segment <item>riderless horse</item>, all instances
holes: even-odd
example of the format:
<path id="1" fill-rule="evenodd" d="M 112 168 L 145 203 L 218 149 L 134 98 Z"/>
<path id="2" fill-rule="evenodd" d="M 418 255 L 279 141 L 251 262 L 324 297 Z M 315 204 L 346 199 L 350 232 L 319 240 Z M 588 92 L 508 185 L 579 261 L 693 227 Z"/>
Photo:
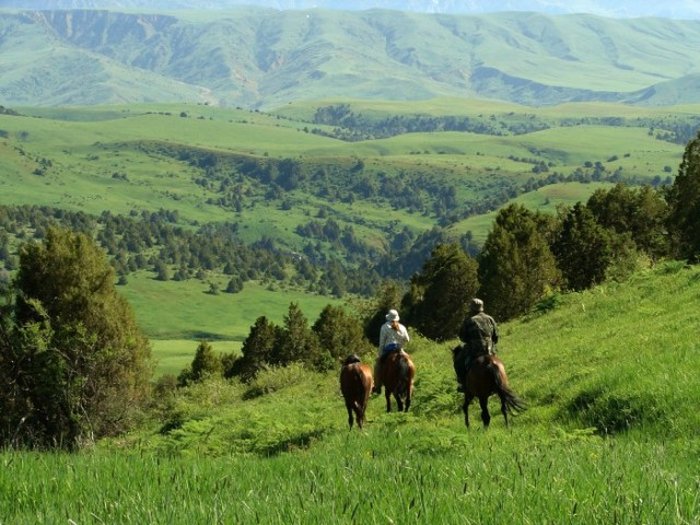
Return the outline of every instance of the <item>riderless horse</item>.
<path id="1" fill-rule="evenodd" d="M 367 364 L 361 363 L 360 358 L 354 354 L 347 357 L 343 364 L 340 375 L 340 384 L 348 414 L 348 422 L 351 429 L 353 425 L 353 412 L 359 428 L 363 427 L 368 400 L 373 387 L 372 368 Z"/>

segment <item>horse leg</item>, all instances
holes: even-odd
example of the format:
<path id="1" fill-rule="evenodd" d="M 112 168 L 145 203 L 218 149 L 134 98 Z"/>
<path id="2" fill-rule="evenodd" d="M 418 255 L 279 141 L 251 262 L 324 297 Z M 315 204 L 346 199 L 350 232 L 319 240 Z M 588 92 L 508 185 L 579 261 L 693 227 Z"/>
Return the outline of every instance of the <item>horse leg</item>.
<path id="1" fill-rule="evenodd" d="M 488 396 L 484 396 L 479 398 L 479 402 L 481 409 L 481 417 L 485 428 L 488 428 L 491 418 L 488 409 Z"/>
<path id="2" fill-rule="evenodd" d="M 386 406 L 386 410 L 387 412 L 391 412 L 391 391 L 385 386 L 385 390 Z"/>
<path id="3" fill-rule="evenodd" d="M 364 421 L 364 411 L 362 407 L 357 404 L 356 403 L 356 407 L 355 411 L 357 424 L 360 429 L 362 429 Z"/>
<path id="4" fill-rule="evenodd" d="M 469 405 L 473 399 L 473 396 L 470 394 L 465 394 L 465 399 L 463 405 L 463 410 L 465 418 L 465 424 L 467 428 L 469 428 L 469 424 L 468 409 Z"/>
<path id="5" fill-rule="evenodd" d="M 501 403 L 501 412 L 503 415 L 505 422 L 505 426 L 507 427 L 509 426 L 508 419 L 508 408 L 507 406 L 505 397 L 503 395 L 499 394 L 500 399 Z"/>
<path id="6" fill-rule="evenodd" d="M 394 395 L 394 396 L 396 400 L 399 412 L 403 412 L 404 410 L 404 404 L 402 399 L 401 394 L 398 393 Z"/>
<path id="7" fill-rule="evenodd" d="M 350 402 L 346 402 L 346 406 L 348 414 L 348 421 L 350 429 L 352 429 L 353 423 L 353 408 L 351 403 Z"/>
<path id="8" fill-rule="evenodd" d="M 411 403 L 412 389 L 410 385 L 407 389 L 406 399 L 405 404 L 405 411 L 408 412 Z"/>

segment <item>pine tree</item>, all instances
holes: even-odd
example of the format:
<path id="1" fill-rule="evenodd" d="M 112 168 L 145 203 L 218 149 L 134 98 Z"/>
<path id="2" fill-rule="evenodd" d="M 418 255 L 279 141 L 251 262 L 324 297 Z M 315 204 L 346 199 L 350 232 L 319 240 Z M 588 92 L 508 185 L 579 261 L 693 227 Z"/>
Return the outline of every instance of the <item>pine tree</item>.
<path id="1" fill-rule="evenodd" d="M 546 217 L 528 210 L 520 205 L 512 204 L 500 210 L 478 258 L 479 264 L 478 276 L 481 288 L 479 293 L 491 315 L 500 320 L 507 320 L 525 313 L 548 293 L 558 285 L 560 277 L 553 255 L 550 250 L 548 236 L 552 227 L 551 222 Z"/>
<path id="2" fill-rule="evenodd" d="M 558 234 L 552 246 L 552 250 L 569 289 L 576 290 L 583 290 L 603 281 L 608 267 L 612 260 L 611 239 L 611 233 L 597 223 L 590 209 L 578 202 L 567 214 L 562 221 Z"/>
<path id="3" fill-rule="evenodd" d="M 264 316 L 259 316 L 251 327 L 249 334 L 244 341 L 241 350 L 242 356 L 233 363 L 232 369 L 225 371 L 225 376 L 239 375 L 244 382 L 247 382 L 254 378 L 259 371 L 271 363 L 273 351 L 278 335 L 279 329 Z"/>
<path id="4" fill-rule="evenodd" d="M 621 235 L 628 235 L 639 250 L 656 259 L 668 255 L 669 250 L 665 223 L 668 213 L 668 206 L 664 199 L 662 194 L 649 186 L 644 186 L 640 188 L 630 188 L 621 183 L 609 190 L 598 189 L 592 194 L 586 204 L 592 213 L 596 222 L 607 229 Z"/>
<path id="5" fill-rule="evenodd" d="M 289 306 L 288 312 L 284 319 L 283 329 L 279 332 L 271 357 L 271 363 L 284 366 L 294 362 L 301 362 L 324 368 L 320 354 L 319 342 L 315 333 L 309 328 L 308 321 L 297 302 L 292 302 Z"/>
<path id="6" fill-rule="evenodd" d="M 206 341 L 201 341 L 197 347 L 194 358 L 189 369 L 181 376 L 184 381 L 179 381 L 182 385 L 191 382 L 198 382 L 209 377 L 221 376 L 223 369 L 222 360 L 214 351 L 210 343 Z"/>
<path id="7" fill-rule="evenodd" d="M 477 276 L 478 266 L 475 260 L 470 257 L 456 244 L 441 244 L 436 247 L 424 265 L 422 271 L 411 280 L 411 290 L 404 302 L 409 308 L 408 320 L 426 337 L 440 341 L 456 337 L 462 322 L 468 311 L 469 299 L 476 295 L 478 288 L 478 280 Z"/>
<path id="8" fill-rule="evenodd" d="M 700 259 L 700 135 L 687 144 L 678 174 L 668 194 L 669 214 L 667 225 L 670 233 L 675 256 L 694 262 Z"/>
<path id="9" fill-rule="evenodd" d="M 320 364 L 325 361 L 336 364 L 342 359 L 351 354 L 362 355 L 371 352 L 371 347 L 364 335 L 360 321 L 346 312 L 342 307 L 327 305 L 321 312 L 318 318 L 312 327 L 313 332 L 317 335 L 320 345 L 320 353 L 329 355 L 330 359 L 323 359 Z"/>

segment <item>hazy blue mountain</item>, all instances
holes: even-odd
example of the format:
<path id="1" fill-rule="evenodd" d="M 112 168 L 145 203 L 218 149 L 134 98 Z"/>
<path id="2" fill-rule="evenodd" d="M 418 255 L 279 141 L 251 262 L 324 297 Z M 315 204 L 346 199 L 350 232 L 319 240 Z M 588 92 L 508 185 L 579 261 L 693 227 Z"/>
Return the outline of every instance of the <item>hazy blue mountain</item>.
<path id="1" fill-rule="evenodd" d="M 275 107 L 295 100 L 329 98 L 357 98 L 409 100 L 443 96 L 492 98 L 527 104 L 553 104 L 569 101 L 598 100 L 650 104 L 698 101 L 700 90 L 694 76 L 700 72 L 700 26 L 697 22 L 657 18 L 617 19 L 588 15 L 552 15 L 510 12 L 476 15 L 427 14 L 386 10 L 346 11 L 319 9 L 311 11 L 282 11 L 259 8 L 232 8 L 227 11 L 174 11 L 169 14 L 133 13 L 88 10 L 0 12 L 0 105 L 53 105 L 151 101 L 192 101 L 251 107 Z"/>
<path id="2" fill-rule="evenodd" d="M 637 17 L 648 16 L 687 19 L 700 19 L 700 3 L 696 0 L 668 0 L 664 2 L 651 2 L 635 0 L 380 0 L 199 0 L 195 2 L 188 0 L 0 0 L 0 7 L 12 7 L 26 9 L 108 9 L 112 10 L 129 9 L 150 10 L 154 12 L 175 9 L 226 9 L 233 6 L 250 5 L 272 8 L 280 10 L 307 9 L 317 8 L 347 10 L 362 10 L 378 8 L 413 12 L 457 14 L 514 11 L 528 11 L 552 14 L 585 13 L 611 17 Z"/>

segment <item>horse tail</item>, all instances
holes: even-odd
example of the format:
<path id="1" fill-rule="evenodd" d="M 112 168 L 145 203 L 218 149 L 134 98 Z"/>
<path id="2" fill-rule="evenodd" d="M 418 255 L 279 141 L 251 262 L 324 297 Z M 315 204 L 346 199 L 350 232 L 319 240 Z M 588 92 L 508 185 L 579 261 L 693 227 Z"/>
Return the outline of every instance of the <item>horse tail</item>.
<path id="1" fill-rule="evenodd" d="M 363 413 L 363 410 L 362 405 L 359 400 L 355 399 L 353 399 L 352 402 L 352 407 L 358 414 Z"/>
<path id="2" fill-rule="evenodd" d="M 527 410 L 527 408 L 524 402 L 511 390 L 506 381 L 499 366 L 494 363 L 489 363 L 489 369 L 493 375 L 497 393 L 504 403 L 508 411 L 512 414 Z"/>

